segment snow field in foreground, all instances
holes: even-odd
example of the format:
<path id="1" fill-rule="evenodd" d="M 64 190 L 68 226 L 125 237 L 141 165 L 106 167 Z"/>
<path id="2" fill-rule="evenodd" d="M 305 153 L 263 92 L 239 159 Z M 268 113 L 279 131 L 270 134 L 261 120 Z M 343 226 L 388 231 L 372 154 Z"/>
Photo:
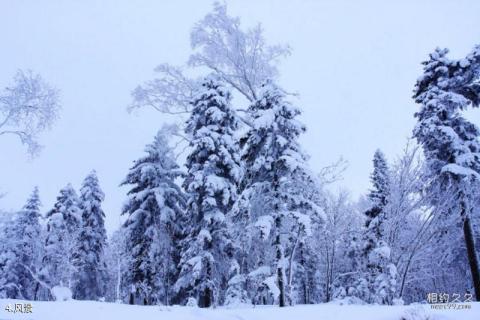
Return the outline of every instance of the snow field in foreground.
<path id="1" fill-rule="evenodd" d="M 471 303 L 471 310 L 432 310 L 429 305 L 393 306 L 354 305 L 323 304 L 315 305 L 300 305 L 293 307 L 279 308 L 275 306 L 245 307 L 231 308 L 202 309 L 191 307 L 176 306 L 172 307 L 158 306 L 135 306 L 120 304 L 89 301 L 44 302 L 3 299 L 0 303 L 0 320 L 86 320 L 120 320 L 124 319 L 149 320 L 249 320 L 360 320 L 449 320 L 455 319 L 464 320 L 480 320 L 480 303 Z M 14 305 L 19 303 L 29 303 L 33 306 L 31 314 L 9 312 L 4 308 L 8 305 Z"/>

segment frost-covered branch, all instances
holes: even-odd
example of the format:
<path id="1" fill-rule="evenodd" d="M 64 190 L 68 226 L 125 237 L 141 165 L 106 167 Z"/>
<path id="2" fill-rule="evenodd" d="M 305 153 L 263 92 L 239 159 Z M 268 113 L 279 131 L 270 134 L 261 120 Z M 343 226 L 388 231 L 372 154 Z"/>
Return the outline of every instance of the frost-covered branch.
<path id="1" fill-rule="evenodd" d="M 58 91 L 50 86 L 38 75 L 34 74 L 30 71 L 18 71 L 14 78 L 13 84 L 3 90 L 0 94 L 0 136 L 9 135 L 17 136 L 20 140 L 27 148 L 30 155 L 34 156 L 40 151 L 41 147 L 38 141 L 38 135 L 43 131 L 49 129 L 58 117 L 60 108 L 58 95 Z"/>
<path id="2" fill-rule="evenodd" d="M 175 115 L 188 114 L 191 108 L 190 104 L 197 86 L 197 80 L 191 79 L 186 76 L 183 69 L 179 67 L 172 66 L 168 64 L 162 64 L 155 68 L 158 77 L 153 80 L 147 82 L 143 85 L 137 87 L 132 93 L 133 101 L 128 108 L 129 111 L 143 107 L 151 107 L 163 113 Z"/>
<path id="3" fill-rule="evenodd" d="M 318 177 L 322 185 L 325 185 L 333 183 L 338 181 L 342 179 L 343 178 L 343 174 L 348 167 L 348 161 L 344 159 L 341 157 L 335 162 L 331 164 L 320 169 L 320 172 L 318 173 Z"/>
<path id="4" fill-rule="evenodd" d="M 26 269 L 30 274 L 35 281 L 50 292 L 51 294 L 51 289 L 52 289 L 47 283 L 41 280 L 35 272 L 31 270 L 31 268 L 26 265 L 22 263 L 20 265 Z"/>
<path id="5" fill-rule="evenodd" d="M 278 75 L 277 63 L 279 59 L 290 54 L 290 48 L 285 45 L 268 46 L 263 35 L 263 30 L 260 24 L 245 31 L 241 29 L 239 17 L 232 17 L 227 14 L 227 5 L 216 2 L 213 11 L 196 24 L 191 34 L 191 45 L 196 52 L 190 56 L 189 65 L 197 67 L 207 67 L 219 75 L 228 83 L 251 101 L 255 101 L 261 84 L 268 79 L 275 79 Z"/>
<path id="6" fill-rule="evenodd" d="M 275 45 L 271 46 L 267 44 L 260 24 L 244 31 L 240 26 L 240 18 L 228 16 L 226 4 L 215 3 L 212 12 L 208 14 L 200 21 L 196 23 L 190 35 L 193 52 L 188 61 L 187 68 L 205 68 L 221 78 L 238 92 L 250 101 L 255 101 L 260 87 L 267 79 L 275 79 L 278 75 L 277 66 L 280 58 L 290 55 L 290 48 L 285 45 Z M 143 107 L 151 107 L 163 113 L 173 115 L 180 115 L 189 113 L 191 109 L 190 103 L 198 87 L 199 80 L 189 76 L 184 67 L 173 66 L 165 63 L 158 66 L 155 70 L 157 77 L 137 87 L 132 93 L 133 101 L 128 108 L 129 111 Z M 247 119 L 241 117 L 242 121 L 248 125 Z"/>

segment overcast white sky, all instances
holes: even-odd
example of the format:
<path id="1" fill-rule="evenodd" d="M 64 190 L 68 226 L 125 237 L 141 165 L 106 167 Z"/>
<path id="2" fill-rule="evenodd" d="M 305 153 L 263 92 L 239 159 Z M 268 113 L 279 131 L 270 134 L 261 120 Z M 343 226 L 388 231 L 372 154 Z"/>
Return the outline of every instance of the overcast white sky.
<path id="1" fill-rule="evenodd" d="M 144 109 L 134 116 L 126 112 L 131 90 L 137 85 L 153 77 L 153 68 L 160 63 L 182 64 L 189 56 L 189 32 L 193 24 L 210 10 L 212 1 L 84 1 L 51 1 L 0 0 L 0 87 L 8 86 L 17 68 L 33 69 L 61 90 L 63 108 L 61 118 L 52 130 L 42 135 L 42 142 L 46 147 L 39 157 L 30 162 L 19 142 L 12 138 L 0 137 L 0 189 L 9 194 L 0 201 L 1 209 L 16 209 L 21 207 L 35 185 L 39 185 L 45 211 L 50 209 L 60 188 L 71 181 L 77 189 L 86 174 L 93 168 L 97 170 L 106 198 L 104 206 L 107 217 L 107 227 L 110 232 L 118 227 L 120 210 L 127 190 L 117 187 L 134 160 L 142 155 L 144 145 L 150 142 L 166 118 L 157 112 Z M 310 164 L 317 170 L 343 156 L 350 164 L 341 185 L 351 190 L 355 197 L 368 190 L 372 156 L 375 148 L 381 148 L 391 161 L 400 153 L 414 125 L 413 114 L 417 108 L 411 99 L 413 86 L 421 71 L 420 63 L 437 46 L 450 48 L 452 57 L 464 56 L 480 39 L 480 1 L 395 1 L 252 1 L 227 1 L 230 13 L 241 17 L 243 24 L 263 23 L 269 43 L 290 43 L 294 53 L 281 66 L 281 83 L 288 91 L 298 91 L 308 131 L 303 139 L 304 147 L 311 156 Z M 478 112 L 472 116 L 475 123 L 480 124 Z"/>

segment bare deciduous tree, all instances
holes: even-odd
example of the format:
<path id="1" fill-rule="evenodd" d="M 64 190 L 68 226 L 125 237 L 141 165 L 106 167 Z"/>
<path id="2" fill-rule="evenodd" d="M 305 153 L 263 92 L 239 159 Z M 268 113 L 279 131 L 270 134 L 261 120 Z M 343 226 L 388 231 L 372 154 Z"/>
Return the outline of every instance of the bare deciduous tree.
<path id="1" fill-rule="evenodd" d="M 278 75 L 277 66 L 280 58 L 290 55 L 290 48 L 285 45 L 268 45 L 265 40 L 262 29 L 260 24 L 245 31 L 240 27 L 240 18 L 228 16 L 226 4 L 215 3 L 213 11 L 196 23 L 190 35 L 193 52 L 188 61 L 187 68 L 205 68 L 221 77 L 228 84 L 250 101 L 255 101 L 257 97 L 257 92 L 261 85 L 268 79 L 275 79 Z M 159 76 L 138 87 L 132 92 L 133 101 L 127 109 L 131 110 L 143 107 L 151 107 L 163 113 L 170 114 L 181 114 L 188 113 L 190 109 L 190 103 L 199 81 L 186 75 L 185 68 L 172 66 L 168 64 L 161 64 L 155 70 Z"/>
<path id="2" fill-rule="evenodd" d="M 290 55 L 290 47 L 282 45 L 270 46 L 266 43 L 260 23 L 244 32 L 240 27 L 240 19 L 236 17 L 230 17 L 227 13 L 227 5 L 216 2 L 214 6 L 214 10 L 196 24 L 191 34 L 191 46 L 196 52 L 190 56 L 188 65 L 206 67 L 218 74 L 228 83 L 251 101 L 256 100 L 258 90 L 265 80 L 277 78 L 278 74 L 277 65 L 279 58 Z"/>
<path id="3" fill-rule="evenodd" d="M 58 91 L 50 86 L 42 79 L 40 75 L 27 71 L 26 72 L 19 70 L 14 77 L 12 85 L 4 89 L 0 94 L 0 136 L 7 135 L 13 135 L 18 137 L 23 145 L 27 147 L 28 153 L 32 156 L 37 155 L 41 147 L 38 141 L 38 134 L 43 131 L 50 128 L 58 116 L 60 108 L 59 102 Z"/>

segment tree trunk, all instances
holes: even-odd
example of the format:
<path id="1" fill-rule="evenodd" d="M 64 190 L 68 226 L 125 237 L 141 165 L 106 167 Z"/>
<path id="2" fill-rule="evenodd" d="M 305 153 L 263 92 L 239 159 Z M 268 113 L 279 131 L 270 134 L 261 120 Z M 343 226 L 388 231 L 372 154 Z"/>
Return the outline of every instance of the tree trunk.
<path id="1" fill-rule="evenodd" d="M 292 284 L 293 280 L 293 259 L 295 255 L 296 249 L 298 247 L 301 231 L 299 228 L 296 239 L 289 258 L 289 262 L 288 279 L 288 286 L 289 298 L 291 299 L 293 286 Z M 294 302 L 290 301 L 291 306 Z"/>
<path id="2" fill-rule="evenodd" d="M 199 307 L 204 308 L 208 308 L 212 305 L 211 290 L 209 287 L 205 288 L 200 297 L 199 302 Z"/>
<path id="3" fill-rule="evenodd" d="M 303 304 L 310 304 L 309 293 L 309 287 L 308 289 L 309 283 L 309 272 L 307 271 L 307 267 L 305 257 L 304 243 L 300 243 L 300 265 L 302 266 L 303 272 L 303 279 L 302 284 L 303 288 L 303 295 L 304 301 L 303 299 Z"/>
<path id="4" fill-rule="evenodd" d="M 170 259 L 167 259 L 166 266 L 164 263 L 163 268 L 163 272 L 165 279 L 165 288 L 164 290 L 165 294 L 165 298 L 164 303 L 166 306 L 170 305 L 170 300 L 169 302 L 170 296 L 169 298 L 170 286 L 170 272 L 169 274 L 170 266 Z M 170 247 L 169 252 L 169 257 L 171 257 L 172 256 L 171 249 Z"/>
<path id="5" fill-rule="evenodd" d="M 329 293 L 330 287 L 330 267 L 331 269 L 330 262 L 330 255 L 328 243 L 328 241 L 326 238 L 325 247 L 326 265 L 326 269 L 325 274 L 326 272 L 325 279 L 325 295 L 324 302 L 329 302 L 330 300 L 330 291 Z"/>
<path id="6" fill-rule="evenodd" d="M 475 241 L 472 228 L 471 221 L 468 215 L 465 215 L 465 218 L 463 228 L 465 241 L 470 269 L 471 269 L 472 281 L 474 288 L 476 299 L 476 301 L 480 301 L 480 273 L 478 257 L 476 250 Z M 462 214 L 464 214 L 465 209 L 465 205 L 462 203 Z"/>
<path id="7" fill-rule="evenodd" d="M 280 266 L 278 266 L 277 269 L 277 274 L 279 289 L 280 292 L 279 297 L 279 305 L 280 307 L 284 307 L 286 306 L 285 293 L 285 286 L 283 278 L 284 278 L 283 272 L 283 268 Z"/>
<path id="8" fill-rule="evenodd" d="M 34 296 L 34 300 L 39 300 L 38 296 L 39 288 L 40 290 L 40 285 L 37 281 L 36 287 L 35 285 Z"/>
<path id="9" fill-rule="evenodd" d="M 308 279 L 306 275 L 303 283 L 304 299 L 304 304 L 310 304 L 310 300 L 308 286 Z"/>
<path id="10" fill-rule="evenodd" d="M 122 276 L 121 271 L 121 265 L 120 254 L 117 259 L 117 267 L 118 265 L 117 274 L 116 292 L 116 302 L 119 301 L 120 301 L 120 293 Z"/>
<path id="11" fill-rule="evenodd" d="M 279 176 L 275 173 L 272 180 L 274 194 L 273 195 L 275 203 L 274 208 L 274 222 L 275 230 L 274 245 L 276 250 L 277 276 L 277 280 L 279 291 L 279 307 L 286 307 L 285 277 L 284 256 L 284 252 L 282 243 L 281 239 L 282 217 L 282 212 L 281 214 L 280 209 L 281 198 L 279 192 Z"/>
<path id="12" fill-rule="evenodd" d="M 282 247 L 280 235 L 281 231 L 281 217 L 277 216 L 275 219 L 276 235 L 275 239 L 277 267 L 277 280 L 280 293 L 279 294 L 279 307 L 286 307 L 285 290 L 285 285 L 284 280 L 285 276 L 283 263 L 284 263 L 283 249 Z"/>
<path id="13" fill-rule="evenodd" d="M 208 308 L 212 306 L 213 302 L 213 292 L 211 288 L 210 287 L 206 287 L 200 294 L 199 305 L 199 307 L 203 307 Z M 211 279 L 212 281 L 212 268 L 210 262 L 208 262 L 206 268 L 206 281 L 210 282 Z"/>
<path id="14" fill-rule="evenodd" d="M 334 283 L 333 278 L 333 274 L 335 266 L 335 244 L 334 241 L 332 244 L 332 248 L 330 266 L 328 278 L 329 279 L 328 296 L 328 302 L 332 300 L 333 293 L 332 290 Z"/>

